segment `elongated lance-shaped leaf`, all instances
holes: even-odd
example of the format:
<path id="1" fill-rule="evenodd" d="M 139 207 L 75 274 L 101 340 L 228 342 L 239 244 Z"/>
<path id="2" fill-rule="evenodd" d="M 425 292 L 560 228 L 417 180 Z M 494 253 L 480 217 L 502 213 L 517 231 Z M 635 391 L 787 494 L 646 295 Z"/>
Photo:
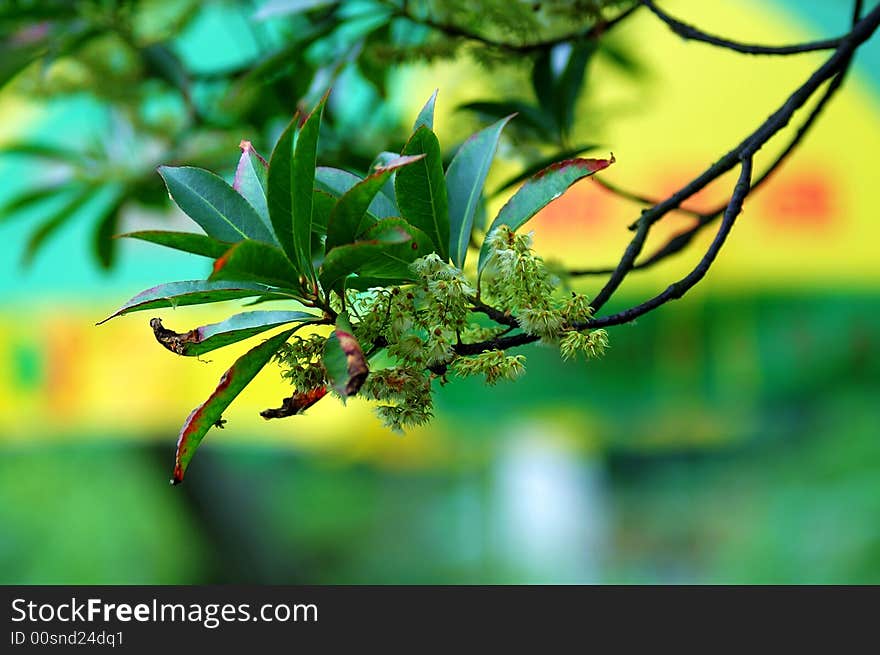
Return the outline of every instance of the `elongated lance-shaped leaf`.
<path id="1" fill-rule="evenodd" d="M 60 161 L 76 165 L 80 165 L 87 159 L 87 155 L 83 151 L 71 149 L 58 144 L 49 143 L 27 142 L 14 142 L 4 144 L 2 150 L 4 155 L 16 155 Z"/>
<path id="2" fill-rule="evenodd" d="M 242 152 L 235 173 L 233 184 L 233 188 L 248 201 L 255 210 L 269 230 L 274 234 L 269 214 L 267 197 L 268 179 L 268 163 L 253 147 L 250 141 L 242 140 L 239 146 Z"/>
<path id="3" fill-rule="evenodd" d="M 103 269 L 110 269 L 115 262 L 117 251 L 117 243 L 114 236 L 118 230 L 121 220 L 122 209 L 127 199 L 123 195 L 116 199 L 105 211 L 104 215 L 97 221 L 93 234 L 93 248 L 96 258 Z"/>
<path id="4" fill-rule="evenodd" d="M 332 249 L 326 255 L 320 271 L 320 280 L 324 290 L 339 289 L 348 275 L 356 274 L 375 279 L 382 279 L 388 281 L 400 282 L 415 279 L 410 267 L 412 261 L 431 252 L 433 248 L 430 238 L 421 231 L 400 219 L 384 219 L 364 233 L 364 240 Z"/>
<path id="5" fill-rule="evenodd" d="M 341 196 L 363 179 L 350 172 L 330 167 L 316 167 L 316 187 L 337 197 Z M 379 219 L 399 216 L 399 210 L 389 197 L 381 192 L 375 196 L 368 209 L 369 213 Z"/>
<path id="6" fill-rule="evenodd" d="M 74 191 L 69 183 L 64 182 L 51 185 L 42 185 L 37 188 L 28 190 L 9 200 L 0 206 L 0 224 L 31 210 L 37 205 L 52 198 L 56 198 L 68 192 Z"/>
<path id="7" fill-rule="evenodd" d="M 271 233 L 252 206 L 238 193 L 220 177 L 203 169 L 192 167 L 173 167 L 161 166 L 159 171 L 171 196 L 178 206 L 210 236 L 223 241 L 236 242 L 248 237 L 269 243 L 273 241 Z"/>
<path id="8" fill-rule="evenodd" d="M 429 99 L 419 113 L 413 127 L 413 131 L 414 133 L 418 131 L 420 127 L 424 126 L 433 131 L 434 110 L 435 104 L 439 89 L 435 89 L 435 90 Z"/>
<path id="9" fill-rule="evenodd" d="M 463 110 L 473 112 L 485 120 L 496 120 L 513 114 L 517 115 L 516 129 L 522 132 L 528 132 L 545 141 L 555 141 L 557 132 L 554 117 L 544 112 L 541 108 L 526 102 L 512 100 L 499 102 L 487 101 L 470 102 L 458 106 L 456 110 Z"/>
<path id="10" fill-rule="evenodd" d="M 551 165 L 560 161 L 575 158 L 584 153 L 589 151 L 598 149 L 600 144 L 585 143 L 556 152 L 552 155 L 541 159 L 529 165 L 519 173 L 507 179 L 498 186 L 490 195 L 495 196 L 518 184 Z"/>
<path id="11" fill-rule="evenodd" d="M 97 324 L 99 325 L 115 317 L 137 311 L 150 309 L 212 303 L 242 298 L 276 294 L 276 290 L 266 285 L 246 282 L 207 281 L 197 280 L 175 282 L 159 285 L 137 294 L 111 315 Z"/>
<path id="12" fill-rule="evenodd" d="M 151 231 L 140 231 L 118 235 L 118 238 L 130 238 L 144 241 L 181 251 L 214 259 L 223 255 L 234 244 L 223 242 L 203 234 L 167 231 L 149 230 Z"/>
<path id="13" fill-rule="evenodd" d="M 502 129 L 513 116 L 511 115 L 500 120 L 468 138 L 459 149 L 449 166 L 446 175 L 449 200 L 450 232 L 450 254 L 453 263 L 460 268 L 464 265 L 473 224 L 474 215 L 497 145 Z"/>
<path id="14" fill-rule="evenodd" d="M 294 146 L 294 154 L 291 172 L 291 199 L 293 230 L 293 243 L 298 258 L 300 270 L 309 278 L 316 279 L 312 264 L 311 249 L 312 215 L 318 138 L 323 111 L 329 92 L 321 100 L 305 121 Z"/>
<path id="15" fill-rule="evenodd" d="M 561 73 L 556 85 L 556 108 L 557 122 L 560 127 L 562 135 L 566 136 L 570 133 L 575 114 L 575 106 L 584 84 L 588 64 L 596 50 L 595 42 L 573 43 L 567 64 Z"/>
<path id="16" fill-rule="evenodd" d="M 246 280 L 292 290 L 300 290 L 299 275 L 280 248 L 259 242 L 248 240 L 234 245 L 215 261 L 210 280 Z M 301 290 L 295 293 L 302 294 Z"/>
<path id="17" fill-rule="evenodd" d="M 350 396 L 357 394 L 369 374 L 369 370 L 362 348 L 354 336 L 352 328 L 345 314 L 339 314 L 334 332 L 330 335 L 325 343 L 322 362 L 327 374 L 327 379 L 343 400 Z"/>
<path id="18" fill-rule="evenodd" d="M 532 177 L 508 200 L 492 223 L 487 234 L 502 225 L 507 225 L 514 231 L 523 225 L 554 199 L 558 198 L 574 183 L 610 166 L 615 161 L 613 156 L 609 159 L 570 159 L 553 164 Z M 482 271 L 488 261 L 489 249 L 485 239 L 480 254 L 478 270 Z"/>
<path id="19" fill-rule="evenodd" d="M 178 437 L 172 481 L 173 485 L 182 482 L 187 468 L 197 448 L 209 429 L 220 421 L 223 413 L 231 403 L 271 359 L 292 334 L 294 329 L 284 331 L 253 348 L 238 359 L 223 375 L 217 387 L 207 400 L 192 411 L 182 426 Z"/>
<path id="20" fill-rule="evenodd" d="M 352 243 L 371 226 L 376 223 L 376 219 L 368 214 L 367 210 L 374 197 L 379 193 L 381 188 L 394 172 L 416 163 L 425 157 L 424 153 L 413 156 L 402 156 L 395 159 L 352 187 L 339 199 L 330 215 L 327 228 L 326 250 L 328 251 L 337 246 Z"/>
<path id="21" fill-rule="evenodd" d="M 183 356 L 198 356 L 246 339 L 279 326 L 291 323 L 303 323 L 322 320 L 320 316 L 298 311 L 251 311 L 236 314 L 221 322 L 198 327 L 184 333 L 175 332 L 164 327 L 160 318 L 151 319 L 150 325 L 158 342 L 170 351 Z"/>
<path id="22" fill-rule="evenodd" d="M 68 198 L 66 202 L 49 214 L 29 236 L 22 259 L 23 265 L 29 265 L 38 251 L 51 236 L 59 229 L 89 201 L 94 191 L 92 185 L 81 188 Z"/>
<path id="23" fill-rule="evenodd" d="M 282 133 L 271 154 L 267 179 L 268 183 L 267 200 L 271 223 L 278 242 L 290 261 L 299 269 L 300 261 L 294 245 L 293 229 L 292 186 L 294 145 L 297 138 L 299 116 L 297 113 Z"/>
<path id="24" fill-rule="evenodd" d="M 448 260 L 450 235 L 449 209 L 446 180 L 443 170 L 442 156 L 439 141 L 429 127 L 423 125 L 417 129 L 403 149 L 403 155 L 422 155 L 423 159 L 405 169 L 398 172 L 395 179 L 395 193 L 402 216 L 412 225 L 428 234 L 435 246 L 435 250 L 444 261 Z"/>

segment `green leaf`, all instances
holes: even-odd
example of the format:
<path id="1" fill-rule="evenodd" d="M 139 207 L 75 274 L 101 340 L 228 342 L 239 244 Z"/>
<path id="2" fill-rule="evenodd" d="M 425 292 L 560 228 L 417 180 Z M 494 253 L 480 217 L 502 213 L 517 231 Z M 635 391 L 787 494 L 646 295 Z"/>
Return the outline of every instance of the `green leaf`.
<path id="1" fill-rule="evenodd" d="M 520 129 L 527 127 L 529 131 L 544 140 L 553 141 L 555 137 L 556 129 L 554 117 L 546 113 L 540 108 L 521 101 L 513 100 L 509 101 L 480 101 L 467 103 L 459 105 L 457 109 L 470 111 L 487 118 L 496 120 L 516 113 L 518 118 L 515 126 Z"/>
<path id="2" fill-rule="evenodd" d="M 159 285 L 137 294 L 111 315 L 98 323 L 99 325 L 115 317 L 137 311 L 157 308 L 172 307 L 219 302 L 228 300 L 272 294 L 276 290 L 265 285 L 246 282 L 223 282 L 196 280 L 175 282 Z"/>
<path id="3" fill-rule="evenodd" d="M 369 372 L 363 350 L 355 337 L 347 318 L 344 314 L 340 314 L 336 328 L 325 343 L 322 362 L 327 374 L 327 379 L 343 400 L 348 397 L 357 394 L 367 377 Z"/>
<path id="4" fill-rule="evenodd" d="M 323 260 L 325 249 L 325 239 L 328 227 L 329 217 L 338 200 L 327 192 L 315 188 L 313 202 L 312 239 L 312 256 L 313 266 L 317 269 Z"/>
<path id="5" fill-rule="evenodd" d="M 215 261 L 210 280 L 245 280 L 263 283 L 277 287 L 296 290 L 300 290 L 299 278 L 300 274 L 291 264 L 280 248 L 256 241 L 248 240 L 234 245 Z"/>
<path id="6" fill-rule="evenodd" d="M 558 76 L 554 73 L 552 63 L 552 47 L 540 51 L 535 60 L 532 71 L 532 84 L 534 93 L 539 105 L 543 110 L 543 114 L 550 116 L 555 124 L 556 113 L 555 109 L 556 91 L 556 80 Z"/>
<path id="7" fill-rule="evenodd" d="M 62 205 L 54 211 L 30 234 L 22 260 L 25 266 L 29 265 L 38 251 L 50 237 L 72 217 L 89 199 L 93 191 L 91 185 L 80 189 L 76 192 Z"/>
<path id="8" fill-rule="evenodd" d="M 301 272 L 314 280 L 315 276 L 312 265 L 311 248 L 312 214 L 318 139 L 322 115 L 329 91 L 306 119 L 296 141 L 291 171 L 291 200 L 293 231 L 293 243 Z"/>
<path id="9" fill-rule="evenodd" d="M 559 78 L 556 87 L 556 110 L 557 122 L 561 129 L 563 135 L 567 135 L 571 130 L 574 119 L 574 113 L 577 100 L 583 88 L 586 75 L 586 68 L 596 50 L 594 43 L 575 43 L 572 48 L 568 61 Z"/>
<path id="10" fill-rule="evenodd" d="M 337 202 L 337 198 L 329 193 L 315 188 L 313 200 L 313 213 L 312 232 L 323 235 L 327 232 L 330 215 Z"/>
<path id="11" fill-rule="evenodd" d="M 271 222 L 276 236 L 283 250 L 294 265 L 299 266 L 300 260 L 294 245 L 293 229 L 292 198 L 293 157 L 299 119 L 297 114 L 287 126 L 275 146 L 271 155 L 267 179 L 268 183 L 267 201 Z"/>
<path id="12" fill-rule="evenodd" d="M 81 165 L 85 158 L 83 153 L 79 151 L 67 148 L 59 144 L 49 143 L 25 142 L 4 144 L 0 149 L 3 155 L 15 155 L 45 159 L 54 160 L 76 165 Z"/>
<path id="13" fill-rule="evenodd" d="M 220 177 L 206 170 L 193 167 L 173 167 L 161 166 L 158 171 L 164 180 L 170 194 L 179 207 L 202 228 L 210 236 L 222 241 L 237 242 L 247 237 L 270 243 L 274 240 L 254 208 L 239 194 Z"/>
<path id="14" fill-rule="evenodd" d="M 100 266 L 106 270 L 111 268 L 115 262 L 116 248 L 116 242 L 114 236 L 118 229 L 121 217 L 121 209 L 125 201 L 124 197 L 119 199 L 110 206 L 96 224 L 93 236 L 93 246 L 94 252 Z"/>
<path id="15" fill-rule="evenodd" d="M 208 430 L 220 421 L 223 413 L 231 403 L 272 358 L 290 337 L 294 330 L 289 329 L 261 343 L 243 355 L 223 374 L 217 387 L 207 400 L 192 411 L 182 426 L 178 438 L 172 482 L 178 484 L 183 481 L 184 475 L 195 452 Z"/>
<path id="16" fill-rule="evenodd" d="M 30 189 L 16 196 L 0 206 L 0 223 L 7 220 L 22 212 L 31 210 L 41 202 L 61 195 L 70 188 L 68 184 L 62 183 L 48 187 L 42 186 L 34 189 Z"/>
<path id="17" fill-rule="evenodd" d="M 609 159 L 571 159 L 552 164 L 529 179 L 508 201 L 502 208 L 486 233 L 490 233 L 501 225 L 506 225 L 515 231 L 529 220 L 549 203 L 560 196 L 574 183 L 610 166 L 614 161 L 613 157 Z M 489 250 L 485 240 L 480 255 L 478 270 L 482 271 L 488 259 Z"/>
<path id="18" fill-rule="evenodd" d="M 297 134 L 298 119 L 294 118 L 283 133 L 271 155 L 268 178 L 268 203 L 271 221 L 283 250 L 299 271 L 310 278 L 314 277 L 311 256 L 311 230 L 317 142 L 322 113 L 327 98 L 326 94 L 305 121 Z"/>
<path id="19" fill-rule="evenodd" d="M 157 341 L 170 351 L 183 356 L 199 356 L 206 353 L 246 339 L 276 327 L 295 322 L 299 323 L 322 320 L 320 316 L 298 311 L 252 311 L 236 314 L 221 322 L 202 326 L 184 333 L 178 333 L 163 327 L 161 319 L 153 318 L 150 323 Z"/>
<path id="20" fill-rule="evenodd" d="M 386 284 L 402 282 L 415 279 L 410 267 L 412 261 L 431 252 L 433 248 L 430 238 L 421 231 L 400 219 L 384 219 L 364 233 L 364 240 L 351 244 L 340 246 L 328 251 L 321 268 L 320 279 L 323 289 L 339 289 L 347 276 L 353 274 L 362 275 L 366 277 L 385 280 Z"/>
<path id="21" fill-rule="evenodd" d="M 556 117 L 564 136 L 569 133 L 574 123 L 574 111 L 583 86 L 587 71 L 587 66 L 596 51 L 596 46 L 591 43 L 577 43 L 572 46 L 571 53 L 557 83 Z"/>
<path id="22" fill-rule="evenodd" d="M 242 152 L 234 177 L 233 188 L 249 202 L 271 232 L 272 228 L 267 201 L 268 165 L 266 161 L 253 147 L 250 141 L 242 140 L 239 146 Z"/>
<path id="23" fill-rule="evenodd" d="M 204 234 L 167 231 L 138 231 L 119 235 L 119 238 L 131 238 L 153 243 L 177 250 L 214 259 L 222 256 L 233 244 L 220 241 Z"/>
<path id="24" fill-rule="evenodd" d="M 453 263 L 460 268 L 464 266 L 473 223 L 474 213 L 480 198 L 487 174 L 493 158 L 502 129 L 513 116 L 511 115 L 476 133 L 462 144 L 449 166 L 446 174 L 449 202 L 450 230 L 450 253 Z"/>
<path id="25" fill-rule="evenodd" d="M 363 179 L 347 171 L 330 167 L 316 167 L 316 185 L 321 189 L 337 197 L 341 196 Z M 368 209 L 369 213 L 379 219 L 399 216 L 399 211 L 395 204 L 383 193 L 377 193 Z"/>
<path id="26" fill-rule="evenodd" d="M 419 155 L 424 156 L 419 162 L 398 172 L 395 181 L 395 195 L 403 217 L 412 225 L 427 233 L 434 244 L 435 250 L 445 262 L 449 257 L 450 225 L 446 179 L 443 172 L 442 155 L 438 139 L 429 127 L 423 125 L 417 129 L 403 149 L 403 155 Z"/>
<path id="27" fill-rule="evenodd" d="M 373 174 L 356 184 L 339 199 L 330 215 L 327 227 L 326 251 L 338 246 L 352 243 L 378 220 L 367 213 L 367 209 L 384 184 L 394 172 L 414 164 L 426 156 L 422 154 L 414 156 L 402 156 L 393 160 Z"/>
<path id="28" fill-rule="evenodd" d="M 583 153 L 599 148 L 601 144 L 581 144 L 568 149 L 562 150 L 540 160 L 528 166 L 520 173 L 506 180 L 502 183 L 490 195 L 495 196 L 534 175 L 534 174 L 555 163 L 564 160 L 574 158 Z"/>
<path id="29" fill-rule="evenodd" d="M 439 89 L 435 89 L 433 93 L 418 115 L 413 128 L 414 133 L 418 131 L 420 127 L 424 126 L 433 131 L 434 108 Z"/>

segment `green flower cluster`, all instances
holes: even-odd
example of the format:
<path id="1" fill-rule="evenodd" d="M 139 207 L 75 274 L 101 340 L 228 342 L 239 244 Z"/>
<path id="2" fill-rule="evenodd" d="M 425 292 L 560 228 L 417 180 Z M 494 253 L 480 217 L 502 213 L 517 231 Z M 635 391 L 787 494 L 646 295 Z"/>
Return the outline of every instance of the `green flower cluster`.
<path id="1" fill-rule="evenodd" d="M 519 235 L 503 225 L 489 236 L 489 256 L 482 280 L 482 299 L 460 270 L 433 253 L 415 261 L 411 266 L 415 281 L 405 285 L 373 288 L 367 291 L 348 290 L 335 308 L 349 316 L 357 340 L 370 362 L 371 370 L 359 394 L 378 403 L 376 411 L 386 425 L 396 431 L 426 423 L 433 417 L 432 380 L 439 378 L 444 382 L 447 370 L 459 377 L 482 376 L 488 385 L 520 377 L 525 371 L 525 355 L 508 355 L 488 342 L 517 327 L 559 347 L 564 359 L 599 357 L 609 345 L 605 330 L 579 331 L 573 327 L 590 319 L 593 313 L 588 298 L 580 293 L 559 297 L 559 280 L 549 272 L 543 260 L 531 249 L 531 235 Z M 320 363 L 325 336 L 313 335 L 305 338 L 296 336 L 276 357 L 283 369 L 283 376 L 300 392 L 326 384 L 326 373 Z M 487 326 L 479 313 L 487 304 L 503 309 L 508 325 Z M 487 342 L 487 348 L 480 353 L 464 356 L 456 353 L 456 346 Z"/>
<path id="2" fill-rule="evenodd" d="M 569 297 L 560 298 L 556 292 L 560 285 L 559 279 L 550 272 L 542 258 L 533 251 L 531 233 L 519 235 L 503 224 L 487 237 L 490 252 L 485 273 L 484 298 L 494 305 L 507 308 L 516 316 L 520 328 L 526 333 L 540 337 L 544 342 L 561 344 L 560 335 L 567 344 L 563 357 L 570 358 L 565 352 L 582 351 L 597 356 L 607 347 L 607 334 L 603 329 L 587 333 L 575 331 L 571 326 L 588 321 L 593 316 L 589 298 L 583 294 L 571 293 Z"/>
<path id="3" fill-rule="evenodd" d="M 576 358 L 580 352 L 587 358 L 595 358 L 603 355 L 608 347 L 607 331 L 600 329 L 589 332 L 581 332 L 574 330 L 569 330 L 560 341 L 559 345 L 561 354 L 564 359 L 568 360 Z"/>
<path id="4" fill-rule="evenodd" d="M 362 393 L 368 398 L 382 403 L 376 407 L 376 412 L 386 426 L 397 432 L 402 432 L 404 428 L 416 426 L 427 423 L 433 416 L 433 403 L 431 393 L 431 376 L 425 370 L 412 367 L 391 367 L 371 373 L 362 389 Z"/>
<path id="5" fill-rule="evenodd" d="M 466 377 L 474 375 L 484 375 L 487 385 L 493 385 L 502 380 L 514 380 L 525 372 L 525 355 L 517 355 L 509 356 L 500 350 L 487 350 L 480 354 L 470 357 L 460 357 L 452 362 L 451 368 L 459 377 Z"/>
<path id="6" fill-rule="evenodd" d="M 305 392 L 325 385 L 325 370 L 321 363 L 326 335 L 313 334 L 306 337 L 294 335 L 291 341 L 284 343 L 274 357 L 281 368 L 282 378 L 286 380 L 298 391 Z"/>

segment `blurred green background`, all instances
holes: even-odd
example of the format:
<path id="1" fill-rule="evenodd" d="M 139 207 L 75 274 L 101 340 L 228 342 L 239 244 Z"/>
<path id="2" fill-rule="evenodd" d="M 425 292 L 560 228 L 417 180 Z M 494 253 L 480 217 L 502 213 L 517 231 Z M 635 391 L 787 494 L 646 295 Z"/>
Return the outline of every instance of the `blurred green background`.
<path id="1" fill-rule="evenodd" d="M 527 375 L 489 390 L 477 382 L 456 380 L 437 390 L 437 421 L 402 438 L 383 430 L 362 405 L 329 405 L 283 423 L 262 423 L 254 411 L 277 403 L 282 385 L 272 378 L 242 400 L 225 431 L 209 433 L 184 486 L 167 486 L 177 427 L 233 358 L 220 352 L 209 365 L 179 361 L 154 343 L 142 317 L 106 329 L 91 325 L 136 292 L 163 280 L 202 277 L 205 265 L 140 244 L 125 244 L 116 271 L 99 273 L 87 253 L 89 205 L 25 271 L 18 264 L 28 233 L 26 221 L 1 223 L 0 335 L 0 584 L 375 583 L 880 583 L 880 275 L 876 254 L 878 200 L 873 155 L 880 143 L 880 50 L 876 38 L 861 51 L 849 84 L 789 166 L 746 207 L 743 223 L 706 281 L 690 296 L 610 333 L 612 348 L 603 360 L 564 364 L 552 348 L 526 347 Z M 619 34 L 648 72 L 624 83 L 610 74 L 606 116 L 595 120 L 597 138 L 618 156 L 617 179 L 658 194 L 698 171 L 772 110 L 826 55 L 816 54 L 792 63 L 757 62 L 683 43 L 645 15 Z M 668 8 L 716 30 L 753 41 L 785 42 L 845 31 L 847 13 L 840 2 L 703 3 L 681 0 Z M 596 265 L 615 261 L 637 209 L 585 187 L 539 222 L 535 241 L 543 254 L 568 261 L 576 255 Z M 376 128 L 406 126 L 432 89 L 440 85 L 439 135 L 463 133 L 453 100 L 468 100 L 488 72 L 464 60 L 399 68 Z M 13 89 L 0 93 L 0 137 L 51 131 L 80 136 L 91 131 L 119 138 L 116 125 L 86 96 L 34 103 Z M 179 48 L 201 63 L 229 54 L 229 7 L 212 3 Z M 614 307 L 637 301 L 689 269 L 697 255 L 692 252 L 627 285 Z M 0 161 L 1 196 L 53 172 L 6 155 Z M 339 122 L 363 110 L 358 83 L 342 79 L 335 88 Z M 560 228 L 558 214 L 594 200 L 574 227 Z M 745 105 L 716 105 L 712 94 L 724 84 Z M 130 229 L 156 224 L 155 214 L 134 212 L 125 219 Z M 668 90 L 697 81 L 706 85 L 700 100 Z M 651 121 L 679 117 L 662 132 Z M 701 136 L 690 143 L 678 135 L 690 131 Z M 189 322 L 181 312 L 161 315 Z M 582 286 L 594 294 L 599 281 Z"/>

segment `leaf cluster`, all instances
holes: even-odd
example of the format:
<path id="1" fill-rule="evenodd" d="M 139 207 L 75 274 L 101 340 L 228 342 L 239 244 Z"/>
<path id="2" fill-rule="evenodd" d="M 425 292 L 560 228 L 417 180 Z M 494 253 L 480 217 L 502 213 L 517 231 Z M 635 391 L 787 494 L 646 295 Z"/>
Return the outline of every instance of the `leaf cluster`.
<path id="1" fill-rule="evenodd" d="M 557 284 L 530 247 L 529 238 L 514 232 L 570 185 L 610 165 L 613 160 L 574 159 L 552 165 L 523 184 L 492 221 L 487 236 L 475 220 L 483 189 L 503 129 L 512 117 L 506 117 L 470 136 L 444 168 L 442 150 L 432 126 L 436 93 L 425 104 L 401 153 L 379 153 L 366 177 L 317 163 L 318 142 L 326 95 L 307 116 L 296 116 L 282 133 L 267 161 L 245 140 L 232 185 L 207 170 L 188 166 L 159 168 L 171 197 L 203 232 L 141 231 L 125 235 L 214 260 L 209 279 L 166 283 L 137 294 L 110 317 L 159 307 L 209 303 L 248 297 L 255 303 L 287 301 L 298 306 L 294 311 L 251 311 L 182 333 L 172 332 L 157 319 L 150 321 L 157 341 L 177 355 L 192 356 L 280 327 L 285 329 L 240 357 L 208 400 L 188 416 L 179 435 L 175 480 L 180 481 L 196 447 L 224 410 L 260 369 L 274 359 L 295 391 L 278 410 L 267 410 L 262 416 L 273 418 L 301 413 L 329 391 L 344 400 L 359 393 L 378 402 L 377 413 L 395 430 L 423 423 L 432 417 L 431 384 L 449 369 L 461 376 L 482 374 L 490 385 L 523 372 L 523 356 L 509 357 L 489 346 L 467 356 L 458 351 L 517 328 L 552 341 L 567 327 L 590 316 L 589 302 L 580 295 L 563 301 L 555 298 Z M 502 303 L 507 312 L 488 307 L 479 299 L 481 276 L 486 273 L 486 298 Z M 305 326 L 313 331 L 306 337 L 294 333 Z M 468 265 L 469 253 L 479 254 L 479 260 Z M 485 325 L 486 315 L 496 323 L 494 329 Z"/>

